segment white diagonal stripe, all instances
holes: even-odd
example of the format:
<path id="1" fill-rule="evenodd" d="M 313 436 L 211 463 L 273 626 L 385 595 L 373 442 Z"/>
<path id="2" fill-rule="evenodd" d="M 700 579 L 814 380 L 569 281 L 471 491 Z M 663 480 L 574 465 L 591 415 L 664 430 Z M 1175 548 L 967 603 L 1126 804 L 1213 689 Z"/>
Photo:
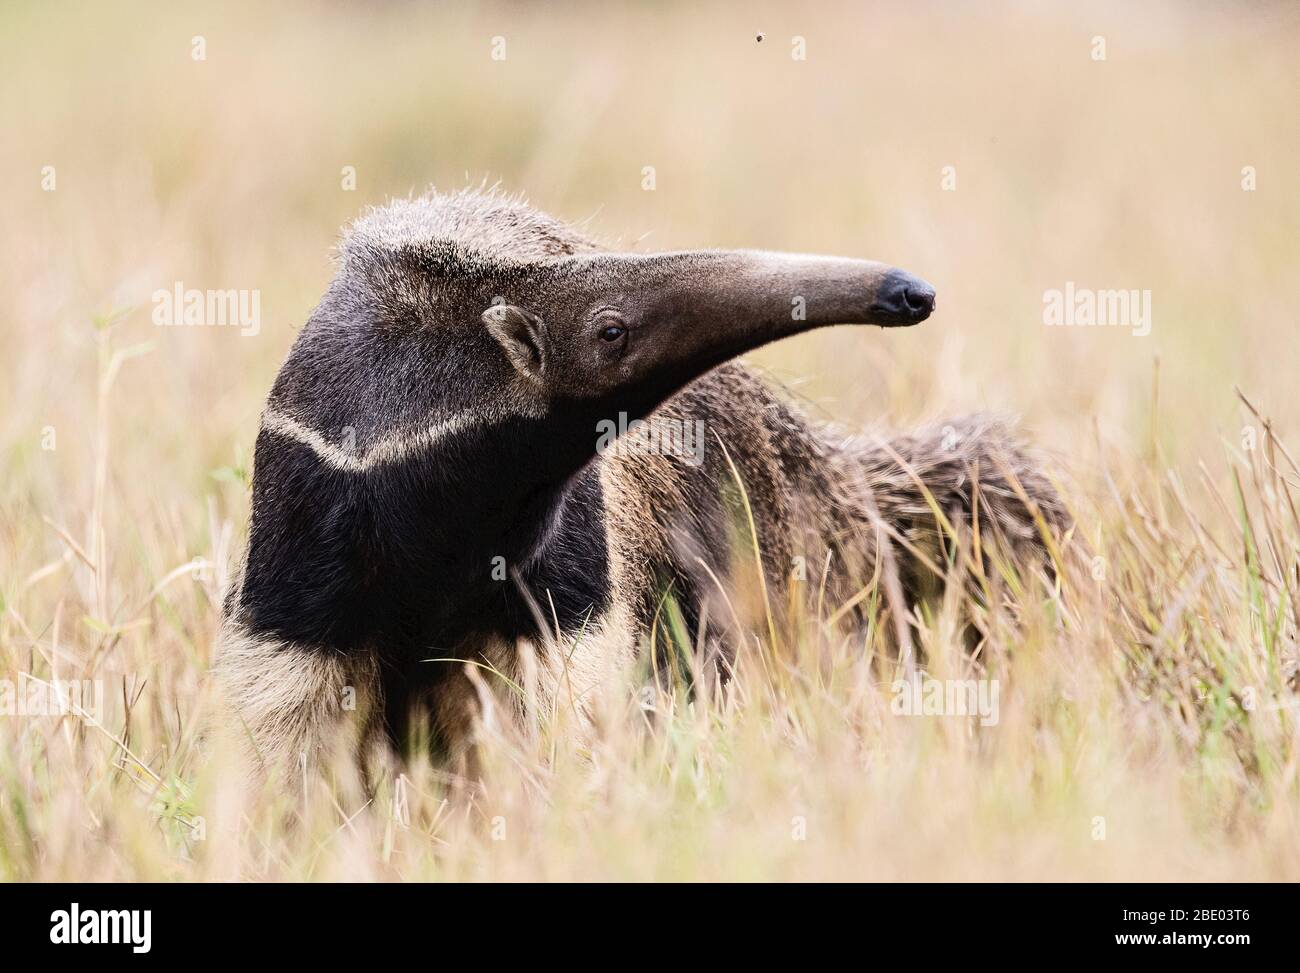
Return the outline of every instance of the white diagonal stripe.
<path id="1" fill-rule="evenodd" d="M 363 472 L 376 466 L 400 463 L 440 441 L 483 420 L 468 412 L 459 413 L 422 428 L 385 437 L 368 450 L 347 449 L 329 441 L 318 431 L 283 413 L 268 408 L 262 419 L 262 429 L 292 439 L 310 449 L 322 461 L 335 469 L 351 472 Z"/>

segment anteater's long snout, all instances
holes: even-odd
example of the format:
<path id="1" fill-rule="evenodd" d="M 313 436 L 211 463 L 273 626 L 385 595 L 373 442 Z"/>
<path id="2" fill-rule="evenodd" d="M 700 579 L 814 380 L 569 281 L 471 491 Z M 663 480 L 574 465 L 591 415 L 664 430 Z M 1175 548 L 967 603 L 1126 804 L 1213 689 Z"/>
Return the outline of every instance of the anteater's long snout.
<path id="1" fill-rule="evenodd" d="M 935 308 L 935 289 L 927 282 L 902 270 L 893 270 L 888 273 L 878 287 L 870 312 L 875 320 L 885 326 L 904 326 L 918 323 L 928 318 Z"/>
<path id="2" fill-rule="evenodd" d="M 618 387 L 660 396 L 717 365 L 770 342 L 819 328 L 840 325 L 911 326 L 927 319 L 935 309 L 935 289 L 927 281 L 888 263 L 843 257 L 751 250 L 710 250 L 639 255 L 623 254 L 580 255 L 569 261 L 602 325 L 606 314 L 618 315 L 617 334 L 628 333 L 626 342 L 618 346 Z"/>
<path id="3" fill-rule="evenodd" d="M 871 260 L 769 252 L 736 251 L 708 255 L 700 261 L 711 272 L 696 275 L 701 282 L 692 295 L 713 312 L 729 308 L 731 318 L 748 340 L 771 340 L 814 328 L 840 324 L 864 324 L 891 327 L 914 325 L 928 318 L 935 308 L 935 288 L 925 280 L 895 266 Z"/>
<path id="4" fill-rule="evenodd" d="M 760 343 L 817 327 L 840 324 L 910 325 L 925 320 L 935 308 L 935 289 L 926 281 L 895 266 L 875 261 L 829 256 L 746 250 L 713 250 L 640 255 L 622 254 L 582 255 L 571 260 L 601 306 L 611 303 L 631 316 L 682 323 L 682 331 L 707 328 L 724 337 Z"/>

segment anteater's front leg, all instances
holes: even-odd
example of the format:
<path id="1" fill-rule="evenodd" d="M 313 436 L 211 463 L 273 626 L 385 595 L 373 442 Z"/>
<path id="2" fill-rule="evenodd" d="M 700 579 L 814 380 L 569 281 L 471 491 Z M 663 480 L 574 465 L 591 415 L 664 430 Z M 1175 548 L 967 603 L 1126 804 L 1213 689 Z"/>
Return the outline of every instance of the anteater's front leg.
<path id="1" fill-rule="evenodd" d="M 344 652 L 299 646 L 237 630 L 226 631 L 215 667 L 225 703 L 232 711 L 238 746 L 262 771 L 281 780 L 297 779 L 305 767 L 324 765 L 340 754 L 356 755 L 370 735 L 380 711 L 381 693 L 378 662 L 372 652 Z"/>

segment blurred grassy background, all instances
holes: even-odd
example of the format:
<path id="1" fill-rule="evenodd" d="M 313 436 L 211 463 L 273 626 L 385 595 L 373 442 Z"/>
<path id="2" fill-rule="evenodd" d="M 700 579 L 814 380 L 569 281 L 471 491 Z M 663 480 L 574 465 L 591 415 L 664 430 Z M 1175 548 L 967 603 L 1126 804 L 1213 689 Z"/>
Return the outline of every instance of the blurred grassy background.
<path id="1" fill-rule="evenodd" d="M 939 313 L 911 331 L 824 330 L 765 350 L 753 357 L 829 414 L 852 425 L 904 424 L 980 407 L 1014 412 L 1086 482 L 1105 453 L 1192 470 L 1201 459 L 1218 469 L 1244 425 L 1233 385 L 1252 396 L 1292 444 L 1300 417 L 1296 392 L 1300 144 L 1300 8 L 1293 4 L 931 4 L 146 4 L 84 2 L 0 6 L 0 203 L 6 231 L 0 245 L 0 587 L 42 638 L 71 598 L 63 630 L 84 610 L 123 619 L 177 564 L 237 547 L 247 502 L 241 482 L 212 474 L 248 463 L 261 405 L 279 362 L 331 276 L 330 251 L 342 222 L 396 194 L 498 180 L 548 212 L 587 224 L 601 238 L 639 249 L 729 246 L 825 252 L 887 260 L 927 278 L 939 289 Z M 168 602 L 151 634 L 126 637 L 164 710 L 204 681 L 219 575 L 200 598 Z M 262 332 L 152 327 L 148 295 L 179 280 L 188 287 L 261 289 Z M 1153 331 L 1045 328 L 1041 295 L 1065 283 L 1152 291 Z M 118 310 L 114 346 L 151 345 L 125 365 L 107 411 L 97 409 L 96 317 Z M 108 561 L 98 602 L 85 565 L 68 570 L 77 594 L 29 575 L 67 550 L 45 517 Z M 93 539 L 97 415 L 109 437 L 102 544 Z M 1257 190 L 1242 191 L 1242 167 L 1256 167 Z M 356 167 L 356 191 L 341 189 L 343 167 Z M 793 37 L 805 38 L 807 60 L 791 59 Z M 941 188 L 943 167 L 955 167 L 956 191 Z M 1094 36 L 1105 37 L 1106 61 L 1093 61 Z M 493 38 L 505 37 L 506 60 L 492 60 Z M 188 663 L 172 669 L 156 661 L 164 651 Z M 193 37 L 204 38 L 206 59 L 191 59 Z M 54 166 L 56 189 L 42 189 L 44 166 Z M 644 166 L 654 166 L 656 189 L 642 189 Z M 49 427 L 58 448 L 40 448 Z"/>

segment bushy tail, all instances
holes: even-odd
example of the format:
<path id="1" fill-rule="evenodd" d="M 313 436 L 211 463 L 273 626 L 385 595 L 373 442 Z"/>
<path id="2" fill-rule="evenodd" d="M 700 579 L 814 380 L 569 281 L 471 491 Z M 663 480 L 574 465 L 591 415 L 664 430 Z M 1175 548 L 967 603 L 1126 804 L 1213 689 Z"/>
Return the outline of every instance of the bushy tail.
<path id="1" fill-rule="evenodd" d="M 847 449 L 871 490 L 871 499 L 894 547 L 904 588 L 915 598 L 935 591 L 947 570 L 948 556 L 958 542 L 987 555 L 996 549 L 1025 568 L 1051 570 L 1050 548 L 1068 527 L 1069 515 L 1046 471 L 1045 463 L 1019 439 L 1006 420 L 978 413 L 889 438 L 855 437 Z"/>

